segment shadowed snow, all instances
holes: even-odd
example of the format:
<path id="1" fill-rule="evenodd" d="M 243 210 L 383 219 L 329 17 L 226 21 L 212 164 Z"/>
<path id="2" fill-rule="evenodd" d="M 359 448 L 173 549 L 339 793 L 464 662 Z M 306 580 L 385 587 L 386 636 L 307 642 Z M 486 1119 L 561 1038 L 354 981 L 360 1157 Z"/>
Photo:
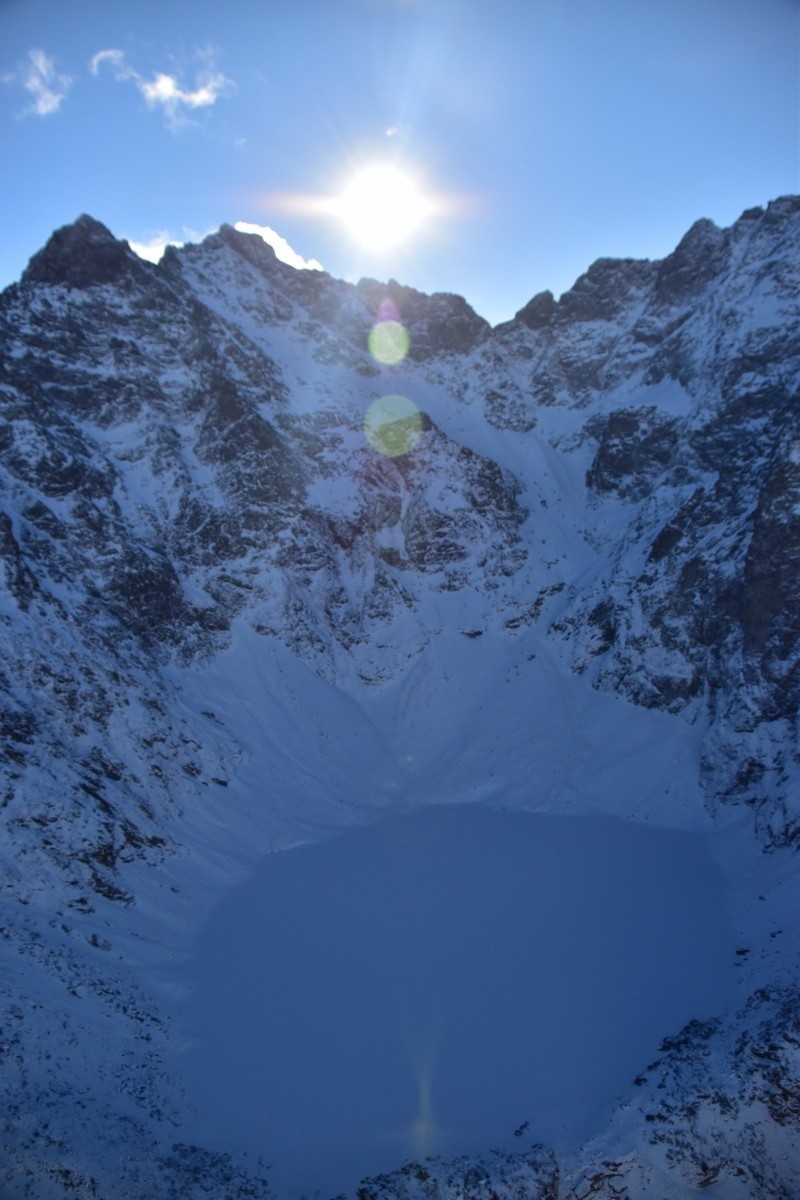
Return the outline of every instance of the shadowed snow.
<path id="1" fill-rule="evenodd" d="M 719 1010 L 729 996 L 732 947 L 722 876 L 710 859 L 703 835 L 649 829 L 606 816 L 566 817 L 496 811 L 473 805 L 437 807 L 269 857 L 249 881 L 226 896 L 194 945 L 187 969 L 194 990 L 179 1019 L 189 1043 L 179 1062 L 197 1112 L 197 1134 L 208 1143 L 264 1155 L 280 1196 L 317 1189 L 328 1196 L 408 1157 L 474 1152 L 489 1144 L 517 1150 L 539 1139 L 567 1148 L 589 1134 L 669 1031 Z M 528 1120 L 524 1142 L 513 1131 Z"/>

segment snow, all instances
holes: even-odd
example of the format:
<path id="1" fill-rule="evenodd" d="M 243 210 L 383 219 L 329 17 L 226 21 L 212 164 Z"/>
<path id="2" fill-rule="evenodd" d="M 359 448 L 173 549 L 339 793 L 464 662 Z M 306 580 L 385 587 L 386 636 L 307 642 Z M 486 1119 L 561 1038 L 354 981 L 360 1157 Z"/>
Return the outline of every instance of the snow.
<path id="1" fill-rule="evenodd" d="M 563 818 L 453 804 L 417 812 L 265 859 L 250 880 L 227 895 L 196 940 L 184 969 L 192 990 L 177 1023 L 188 1045 L 175 1059 L 197 1113 L 189 1128 L 204 1144 L 261 1154 L 272 1167 L 270 1176 L 280 1197 L 351 1189 L 362 1176 L 419 1155 L 476 1153 L 488 1146 L 519 1150 L 513 1130 L 529 1120 L 529 1138 L 571 1151 L 593 1131 L 667 1030 L 718 1011 L 731 995 L 733 942 L 722 872 L 713 864 L 703 836 L 641 827 L 609 817 Z"/>
<path id="2" fill-rule="evenodd" d="M 696 402 L 678 380 L 666 377 L 658 382 L 633 390 L 629 386 L 612 391 L 610 398 L 613 402 L 609 407 L 615 407 L 620 404 L 620 399 L 624 395 L 624 403 L 629 406 L 641 405 L 645 406 L 654 405 L 662 411 L 676 417 L 689 416 L 695 408 Z"/>
<path id="3" fill-rule="evenodd" d="M 530 635 L 487 628 L 479 639 L 442 631 L 396 682 L 368 695 L 326 683 L 274 641 L 237 622 L 230 648 L 207 665 L 169 674 L 193 729 L 212 707 L 202 752 L 228 760 L 226 789 L 206 789 L 180 819 L 184 848 L 165 868 L 158 895 L 144 872 L 137 885 L 141 956 L 152 955 L 145 977 L 161 979 L 163 1004 L 173 1017 L 170 1069 L 187 1090 L 180 1137 L 222 1150 L 245 1151 L 269 1161 L 281 1200 L 299 1186 L 332 1195 L 369 1172 L 390 1169 L 409 1155 L 478 1152 L 490 1144 L 519 1150 L 512 1131 L 529 1119 L 532 1137 L 568 1150 L 597 1128 L 669 1029 L 724 1008 L 733 990 L 733 929 L 727 908 L 729 883 L 711 857 L 710 836 L 696 781 L 701 731 L 663 713 L 643 711 L 568 674 Z M 468 602 L 449 595 L 451 624 L 470 617 Z M 430 629 L 441 597 L 428 597 L 424 623 Z"/>

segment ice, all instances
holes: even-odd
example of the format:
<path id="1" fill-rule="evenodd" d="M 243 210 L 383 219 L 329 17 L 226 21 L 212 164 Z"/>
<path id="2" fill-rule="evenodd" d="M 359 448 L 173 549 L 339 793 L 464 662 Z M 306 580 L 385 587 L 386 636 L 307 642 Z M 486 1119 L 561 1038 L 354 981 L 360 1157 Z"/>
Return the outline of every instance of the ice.
<path id="1" fill-rule="evenodd" d="M 193 992 L 179 1010 L 178 1027 L 187 1044 L 176 1060 L 196 1113 L 188 1128 L 205 1144 L 262 1155 L 279 1196 L 335 1193 L 355 1186 L 363 1175 L 389 1169 L 408 1158 L 481 1152 L 487 1146 L 523 1149 L 513 1132 L 527 1120 L 526 1139 L 572 1149 L 597 1126 L 654 1051 L 663 1032 L 724 1008 L 732 987 L 733 932 L 729 924 L 724 876 L 711 860 L 705 835 L 650 829 L 608 816 L 573 817 L 505 812 L 474 805 L 447 805 L 395 818 L 312 845 L 268 856 L 250 880 L 225 896 L 195 942 L 184 969 Z"/>

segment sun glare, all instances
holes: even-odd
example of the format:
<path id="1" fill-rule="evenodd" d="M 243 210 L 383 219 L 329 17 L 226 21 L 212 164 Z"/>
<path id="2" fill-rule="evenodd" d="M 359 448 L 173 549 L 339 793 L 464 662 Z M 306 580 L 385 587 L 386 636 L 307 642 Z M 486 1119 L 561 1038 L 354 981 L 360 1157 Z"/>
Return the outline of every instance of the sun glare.
<path id="1" fill-rule="evenodd" d="M 390 165 L 378 165 L 360 170 L 334 202 L 333 209 L 354 239 L 367 250 L 382 251 L 393 248 L 406 241 L 416 232 L 433 210 L 433 203 L 419 189 L 411 177 L 398 168 Z"/>

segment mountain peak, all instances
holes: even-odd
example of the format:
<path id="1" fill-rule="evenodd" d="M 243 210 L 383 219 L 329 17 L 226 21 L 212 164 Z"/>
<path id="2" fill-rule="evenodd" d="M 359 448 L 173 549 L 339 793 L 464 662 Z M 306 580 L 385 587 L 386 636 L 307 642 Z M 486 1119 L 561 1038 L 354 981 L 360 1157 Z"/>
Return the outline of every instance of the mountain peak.
<path id="1" fill-rule="evenodd" d="M 422 360 L 440 352 L 467 353 L 481 343 L 490 331 L 489 323 L 477 314 L 463 297 L 454 293 L 434 292 L 428 296 L 391 278 L 386 284 L 370 278 L 361 278 L 356 286 L 356 291 L 377 316 L 382 304 L 389 301 L 412 333 L 412 358 Z"/>
<path id="2" fill-rule="evenodd" d="M 126 241 L 116 239 L 106 226 L 87 214 L 82 214 L 74 222 L 55 231 L 42 250 L 32 257 L 22 277 L 22 281 L 30 283 L 61 284 L 80 289 L 100 284 L 115 283 L 132 270 L 141 269 L 141 263 Z"/>
<path id="3" fill-rule="evenodd" d="M 212 238 L 230 247 L 260 270 L 271 270 L 279 260 L 274 248 L 259 234 L 236 229 L 233 225 L 224 222 Z"/>
<path id="4" fill-rule="evenodd" d="M 656 286 L 656 294 L 659 302 L 671 304 L 686 300 L 703 289 L 725 266 L 729 243 L 729 231 L 719 227 L 710 219 L 702 218 L 693 223 L 674 251 L 660 262 Z"/>
<path id="5" fill-rule="evenodd" d="M 521 309 L 517 312 L 514 320 L 519 322 L 534 330 L 545 328 L 551 321 L 556 309 L 556 302 L 553 294 L 549 289 L 537 294 Z"/>

